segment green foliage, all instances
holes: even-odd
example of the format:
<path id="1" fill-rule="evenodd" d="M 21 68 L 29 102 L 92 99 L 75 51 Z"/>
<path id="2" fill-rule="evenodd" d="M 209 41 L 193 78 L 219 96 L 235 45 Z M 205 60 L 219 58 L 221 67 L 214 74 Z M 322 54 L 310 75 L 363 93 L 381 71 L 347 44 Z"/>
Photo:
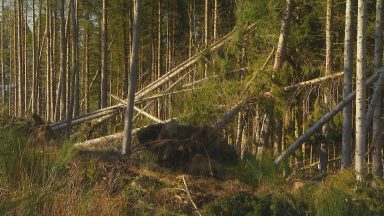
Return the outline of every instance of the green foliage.
<path id="1" fill-rule="evenodd" d="M 270 1 L 248 0 L 241 0 L 237 2 L 236 14 L 237 20 L 237 25 L 239 26 L 243 26 L 247 24 L 264 21 L 271 21 L 270 19 L 268 20 L 268 18 L 270 18 L 274 17 L 275 13 L 274 12 L 275 7 L 277 7 L 280 2 L 275 0 Z"/>
<path id="2" fill-rule="evenodd" d="M 239 164 L 233 167 L 227 168 L 228 174 L 235 177 L 243 182 L 256 187 L 266 184 L 276 184 L 282 181 L 282 180 L 278 173 L 279 170 L 273 162 L 273 161 L 264 157 L 260 159 L 256 158 L 252 156 L 246 156 Z"/>
<path id="3" fill-rule="evenodd" d="M 369 215 L 376 216 L 384 214 L 384 209 L 381 202 L 384 198 L 384 188 L 380 185 L 373 189 L 370 184 L 357 182 L 354 175 L 351 171 L 347 170 L 339 173 L 329 178 L 316 189 L 313 207 L 317 215 L 321 216 L 324 215 Z"/>

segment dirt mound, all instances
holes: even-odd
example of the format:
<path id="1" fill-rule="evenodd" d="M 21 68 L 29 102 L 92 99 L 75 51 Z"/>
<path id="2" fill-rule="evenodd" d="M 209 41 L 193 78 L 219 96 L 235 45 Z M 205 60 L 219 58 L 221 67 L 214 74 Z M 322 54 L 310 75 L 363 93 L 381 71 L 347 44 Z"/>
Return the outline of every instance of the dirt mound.
<path id="1" fill-rule="evenodd" d="M 226 140 L 210 127 L 199 127 L 187 125 L 181 125 L 174 121 L 164 124 L 157 124 L 146 127 L 138 132 L 137 137 L 139 145 L 155 154 L 157 158 L 159 165 L 173 169 L 180 169 L 189 172 L 193 174 L 204 175 L 208 173 L 212 174 L 219 170 L 221 165 L 226 165 L 238 163 L 238 157 L 234 148 L 227 143 Z"/>

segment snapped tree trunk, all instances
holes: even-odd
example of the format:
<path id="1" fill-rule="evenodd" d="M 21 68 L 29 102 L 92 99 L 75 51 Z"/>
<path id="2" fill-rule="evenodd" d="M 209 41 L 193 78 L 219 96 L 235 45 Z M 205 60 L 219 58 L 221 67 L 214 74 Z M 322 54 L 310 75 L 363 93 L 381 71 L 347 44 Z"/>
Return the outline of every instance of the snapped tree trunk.
<path id="1" fill-rule="evenodd" d="M 294 5 L 294 0 L 287 0 L 287 7 L 285 11 L 284 18 L 283 16 L 282 23 L 280 33 L 280 35 L 275 57 L 274 70 L 277 71 L 281 70 L 282 66 L 284 62 L 285 54 L 287 43 L 289 31 L 290 22 Z"/>

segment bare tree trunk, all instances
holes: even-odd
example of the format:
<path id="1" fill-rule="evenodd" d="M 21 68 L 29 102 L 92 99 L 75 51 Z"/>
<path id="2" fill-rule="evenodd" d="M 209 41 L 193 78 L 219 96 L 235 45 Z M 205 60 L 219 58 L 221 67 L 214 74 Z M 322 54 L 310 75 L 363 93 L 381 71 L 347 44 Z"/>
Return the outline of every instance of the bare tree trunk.
<path id="1" fill-rule="evenodd" d="M 85 66 L 84 71 L 85 69 L 84 80 L 84 85 L 85 83 L 84 90 L 85 88 L 84 95 L 84 101 L 85 99 L 84 108 L 84 112 L 87 113 L 89 112 L 89 96 L 88 92 L 89 84 L 89 37 L 88 28 L 85 33 L 84 45 L 85 47 Z M 87 17 L 88 19 L 88 14 Z"/>
<path id="2" fill-rule="evenodd" d="M 326 75 L 329 75 L 333 73 L 333 35 L 332 37 L 333 31 L 333 0 L 327 0 L 327 7 L 326 11 L 327 15 L 326 20 Z M 327 170 L 328 162 L 328 133 L 329 127 L 328 125 L 324 125 L 322 129 L 323 138 L 320 149 L 320 160 L 319 164 L 320 172 L 323 174 L 325 174 Z M 332 100 L 331 95 L 328 91 L 324 91 L 323 94 L 323 102 L 326 108 L 329 103 L 330 105 Z"/>
<path id="3" fill-rule="evenodd" d="M 274 67 L 275 72 L 276 71 L 280 71 L 284 62 L 285 55 L 288 37 L 289 31 L 290 22 L 293 8 L 294 6 L 294 0 L 287 0 L 287 7 L 283 18 L 282 23 L 278 45 L 276 52 Z"/>
<path id="4" fill-rule="evenodd" d="M 344 48 L 344 76 L 343 93 L 343 97 L 346 98 L 352 91 L 352 85 L 353 63 L 353 42 L 352 38 L 353 38 L 352 32 L 353 20 L 352 22 L 353 16 L 352 12 L 353 10 L 353 0 L 347 0 L 346 3 L 345 33 Z M 342 168 L 346 168 L 350 166 L 352 162 L 351 155 L 351 147 L 352 125 L 352 103 L 345 106 L 343 110 L 343 118 L 342 141 Z"/>
<path id="5" fill-rule="evenodd" d="M 68 139 L 70 138 L 72 123 L 72 116 L 74 107 L 75 87 L 74 82 L 75 84 L 76 75 L 78 72 L 78 65 L 76 53 L 77 53 L 78 43 L 78 34 L 76 12 L 75 0 L 70 0 L 71 15 L 72 27 L 72 65 L 71 84 L 72 82 L 71 89 L 70 100 L 68 108 L 69 112 L 69 114 L 67 117 L 67 128 L 66 135 Z"/>
<path id="6" fill-rule="evenodd" d="M 18 32 L 17 27 L 18 29 L 18 24 L 17 18 L 18 20 L 17 9 L 17 1 L 15 0 L 12 2 L 14 3 L 13 24 L 14 24 L 13 27 L 13 51 L 14 57 L 13 55 L 14 67 L 14 86 L 15 90 L 14 95 L 14 112 L 15 116 L 19 116 L 19 91 L 20 89 L 18 71 L 18 47 L 17 43 L 18 39 Z"/>
<path id="7" fill-rule="evenodd" d="M 376 106 L 374 111 L 373 120 L 373 132 L 372 138 L 374 149 L 372 154 L 373 172 L 374 176 L 383 177 L 382 150 L 382 143 L 383 145 L 382 136 L 382 89 L 379 93 L 379 98 Z M 382 66 L 383 50 L 383 42 L 382 44 L 383 36 L 383 4 L 383 0 L 376 0 L 376 18 L 375 41 L 375 48 L 374 65 L 375 71 L 379 70 Z"/>
<path id="8" fill-rule="evenodd" d="M 189 1 L 188 6 L 188 17 L 189 23 L 188 21 L 189 25 L 189 37 L 188 54 L 189 59 L 192 55 L 193 39 L 193 25 L 192 12 L 193 14 L 192 7 L 192 1 Z M 190 81 L 192 81 L 191 79 Z"/>
<path id="9" fill-rule="evenodd" d="M 77 72 L 75 77 L 75 81 L 74 85 L 75 85 L 74 104 L 73 116 L 75 117 L 79 115 L 80 109 L 80 82 L 79 63 L 79 38 L 78 34 L 80 33 L 77 33 L 77 37 L 76 48 L 75 56 L 77 64 Z M 76 29 L 79 29 L 78 14 L 78 0 L 75 0 L 75 14 L 77 22 L 76 23 Z"/>
<path id="10" fill-rule="evenodd" d="M 124 99 L 126 97 L 128 89 L 128 80 L 129 72 L 128 74 L 129 60 L 129 53 L 128 38 L 128 34 L 127 17 L 130 19 L 130 15 L 126 17 L 124 17 L 123 26 L 123 32 L 124 48 L 123 46 L 124 54 L 124 85 L 123 89 L 124 95 Z M 128 9 L 125 2 L 125 10 L 129 10 Z M 152 50 L 152 55 L 154 52 L 154 50 Z M 152 27 L 151 30 L 152 32 Z M 152 63 L 151 65 L 153 65 Z M 152 58 L 153 60 L 153 57 Z"/>
<path id="11" fill-rule="evenodd" d="M 36 113 L 38 109 L 37 108 L 37 89 L 38 87 L 37 82 L 38 78 L 37 76 L 37 72 L 36 65 L 37 67 L 36 56 L 36 26 L 35 21 L 36 23 L 35 12 L 35 0 L 32 0 L 32 90 L 31 94 L 32 102 L 32 113 Z"/>
<path id="12" fill-rule="evenodd" d="M 213 28 L 213 39 L 215 42 L 217 38 L 218 22 L 218 1 L 220 0 L 214 0 L 214 13 Z"/>
<path id="13" fill-rule="evenodd" d="M 66 112 L 67 107 L 65 106 L 67 105 L 66 96 L 67 89 L 66 82 L 67 72 L 66 68 L 67 64 L 66 59 L 67 61 L 67 44 L 66 31 L 65 24 L 66 26 L 65 11 L 65 0 L 60 0 L 60 86 L 61 92 L 57 92 L 60 98 L 60 120 L 64 120 L 67 119 Z"/>
<path id="14" fill-rule="evenodd" d="M 139 50 L 140 36 L 140 30 L 141 8 L 141 0 L 136 0 L 135 3 L 134 12 L 133 31 L 132 48 L 132 52 L 130 64 L 130 81 L 128 89 L 127 111 L 126 111 L 123 142 L 122 149 L 122 154 L 124 155 L 130 152 L 132 147 L 131 145 L 133 122 L 132 122 L 134 107 L 135 94 L 137 82 L 138 55 Z"/>
<path id="15" fill-rule="evenodd" d="M 102 69 L 101 78 L 101 108 L 104 108 L 108 106 L 108 77 L 107 60 L 108 62 L 107 55 L 108 32 L 107 27 L 107 0 L 103 0 L 102 5 L 103 8 L 101 32 L 102 37 L 101 40 L 102 51 L 101 60 Z"/>
<path id="16" fill-rule="evenodd" d="M 38 114 L 41 115 L 42 111 L 42 94 L 41 90 L 40 73 L 40 67 L 41 53 L 43 45 L 44 38 L 42 38 L 42 0 L 38 0 L 38 22 L 37 45 L 37 53 L 38 55 L 36 59 L 36 88 L 37 106 L 36 104 Z"/>
<path id="17" fill-rule="evenodd" d="M 367 27 L 366 0 L 358 0 L 358 21 L 357 44 L 357 52 L 356 75 L 356 139 L 355 162 L 355 169 L 358 180 L 362 180 L 365 174 L 366 170 L 365 159 L 367 139 L 366 132 L 366 118 L 365 114 L 366 98 L 366 85 L 365 81 L 366 77 L 366 39 Z"/>
<path id="18" fill-rule="evenodd" d="M 21 40 L 22 34 L 22 27 L 21 12 L 22 14 L 21 6 L 21 2 L 22 1 L 18 0 L 17 7 L 18 7 L 17 12 L 17 37 L 18 55 L 18 59 L 17 57 L 18 63 L 18 116 L 20 117 L 24 116 L 24 92 L 22 88 L 24 87 L 23 67 L 22 66 L 22 38 Z"/>
<path id="19" fill-rule="evenodd" d="M 1 97 L 2 105 L 5 107 L 6 96 L 5 91 L 6 87 L 5 74 L 5 64 L 4 51 L 5 53 L 4 46 L 4 24 L 5 20 L 4 5 L 4 0 L 1 1 L 2 12 L 1 31 L 1 39 L 0 43 L 1 55 Z"/>
<path id="20" fill-rule="evenodd" d="M 205 50 L 208 46 L 209 34 L 208 27 L 209 29 L 209 1 L 207 0 L 205 0 L 205 4 L 204 19 L 204 48 Z M 205 63 L 204 68 L 204 78 L 207 77 L 208 74 L 207 73 L 208 67 L 207 63 Z"/>
<path id="21" fill-rule="evenodd" d="M 28 21 L 27 16 L 28 18 L 28 11 L 27 9 L 28 1 L 26 1 L 22 4 L 25 4 L 24 14 L 25 14 L 23 19 L 24 25 L 23 31 L 24 31 L 23 41 L 24 45 L 23 55 L 24 64 L 23 62 L 24 70 L 24 112 L 25 110 L 24 116 L 27 116 L 28 110 L 28 88 L 28 74 L 27 53 L 27 37 Z"/>
<path id="22" fill-rule="evenodd" d="M 47 120 L 51 120 L 51 86 L 52 88 L 51 82 L 52 78 L 51 77 L 50 65 L 51 61 L 50 60 L 51 40 L 50 19 L 51 21 L 50 10 L 49 6 L 50 4 L 48 0 L 46 3 L 46 25 L 47 39 L 46 58 L 46 118 Z"/>

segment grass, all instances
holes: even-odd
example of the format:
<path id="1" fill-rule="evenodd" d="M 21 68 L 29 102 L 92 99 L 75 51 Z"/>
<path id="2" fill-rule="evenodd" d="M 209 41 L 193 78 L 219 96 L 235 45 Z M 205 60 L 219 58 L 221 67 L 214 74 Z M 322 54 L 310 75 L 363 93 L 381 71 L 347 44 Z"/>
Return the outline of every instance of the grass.
<path id="1" fill-rule="evenodd" d="M 59 147 L 51 144 L 34 143 L 28 134 L 28 125 L 22 121 L 0 117 L 0 215 L 192 215 L 196 213 L 187 194 L 181 177 L 182 173 L 173 172 L 157 166 L 153 166 L 155 155 L 144 154 L 134 162 L 120 161 L 108 162 L 94 156 L 84 157 L 73 150 L 71 142 Z M 331 176 L 321 182 L 313 182 L 300 179 L 291 179 L 288 183 L 282 178 L 283 167 L 275 167 L 271 160 L 248 156 L 237 165 L 224 168 L 222 179 L 215 179 L 204 177 L 185 176 L 192 198 L 204 215 L 367 215 L 384 215 L 384 209 L 381 202 L 384 198 L 384 189 L 381 180 L 370 180 L 363 184 L 356 182 L 352 170 L 346 170 Z M 301 183 L 302 187 L 294 188 L 297 182 Z"/>

